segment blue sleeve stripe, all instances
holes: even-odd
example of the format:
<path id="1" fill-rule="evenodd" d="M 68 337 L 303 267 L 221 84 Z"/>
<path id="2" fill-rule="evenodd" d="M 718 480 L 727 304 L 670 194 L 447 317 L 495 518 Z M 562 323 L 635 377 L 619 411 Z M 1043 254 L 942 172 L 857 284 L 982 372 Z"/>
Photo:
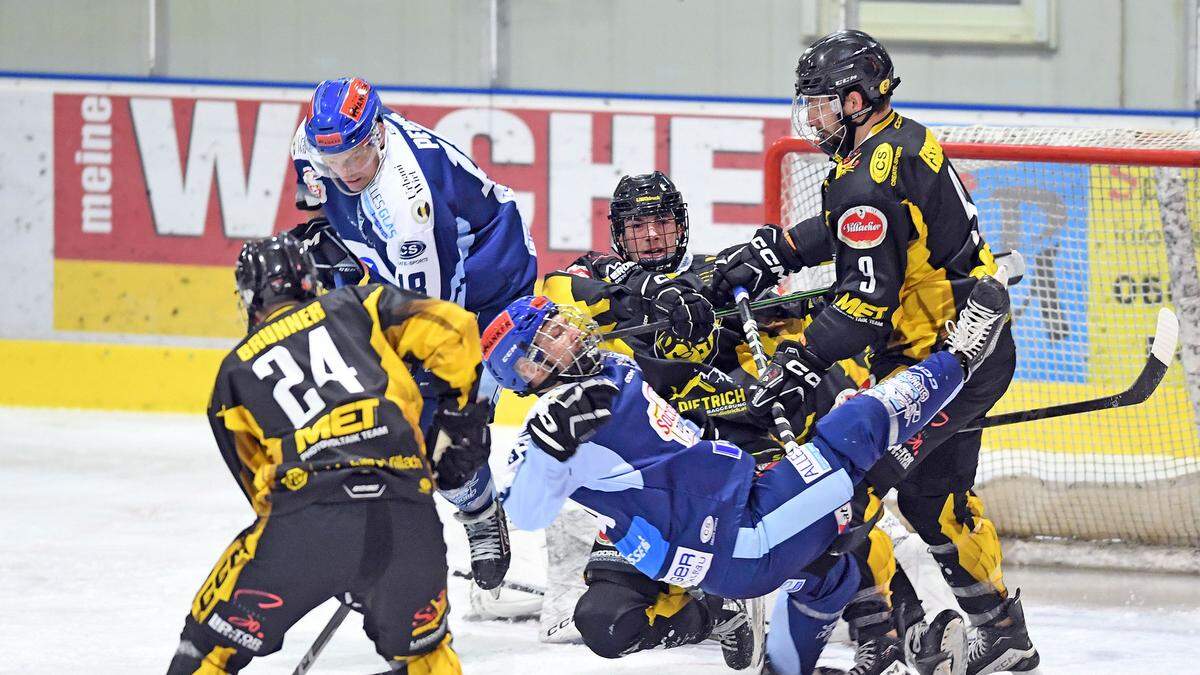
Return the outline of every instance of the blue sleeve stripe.
<path id="1" fill-rule="evenodd" d="M 785 541 L 820 519 L 829 515 L 853 497 L 853 483 L 844 469 L 838 470 L 807 488 L 764 516 L 753 528 L 739 528 L 732 558 L 757 559 L 767 555 L 772 547 Z"/>

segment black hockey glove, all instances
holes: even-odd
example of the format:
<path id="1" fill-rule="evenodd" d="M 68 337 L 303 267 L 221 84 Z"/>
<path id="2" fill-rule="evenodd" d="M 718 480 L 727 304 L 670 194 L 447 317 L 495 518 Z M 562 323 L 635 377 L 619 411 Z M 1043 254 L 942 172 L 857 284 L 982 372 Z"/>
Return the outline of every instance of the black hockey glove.
<path id="1" fill-rule="evenodd" d="M 709 298 L 716 307 L 732 305 L 735 286 L 745 288 L 753 298 L 778 282 L 787 273 L 799 270 L 803 266 L 793 247 L 785 240 L 782 230 L 776 225 L 767 224 L 758 229 L 749 243 L 722 256 L 717 258 L 709 290 Z"/>
<path id="2" fill-rule="evenodd" d="M 770 425 L 774 419 L 772 408 L 775 402 L 782 402 L 786 411 L 789 415 L 798 409 L 808 395 L 817 388 L 831 364 L 825 362 L 797 342 L 789 340 L 779 344 L 765 371 L 758 381 L 748 387 L 748 414 L 760 424 Z"/>
<path id="3" fill-rule="evenodd" d="M 706 339 L 711 333 L 715 324 L 715 316 L 711 303 L 701 294 L 690 287 L 663 274 L 653 274 L 639 269 L 626 276 L 625 285 L 635 291 L 641 298 L 647 320 L 667 319 L 671 322 L 666 331 L 677 339 L 692 343 Z"/>
<path id="4" fill-rule="evenodd" d="M 431 448 L 430 455 L 438 488 L 442 490 L 450 490 L 463 486 L 487 461 L 491 447 L 491 439 L 488 425 L 493 407 L 487 402 L 472 402 L 460 410 L 450 406 L 441 407 L 435 414 L 428 438 L 427 448 Z"/>
<path id="5" fill-rule="evenodd" d="M 605 379 L 591 379 L 560 387 L 543 396 L 537 404 L 539 410 L 528 423 L 528 429 L 532 438 L 540 448 L 559 461 L 566 461 L 576 452 L 578 445 L 590 439 L 611 416 L 611 406 L 619 391 L 615 385 Z"/>
<path id="6" fill-rule="evenodd" d="M 320 280 L 325 287 L 329 289 L 344 285 L 354 285 L 362 279 L 365 273 L 357 257 L 353 254 L 342 240 L 327 218 L 322 216 L 311 219 L 305 223 L 293 227 L 289 232 L 301 244 L 301 250 L 311 254 Z"/>
<path id="7" fill-rule="evenodd" d="M 670 320 L 670 326 L 666 331 L 677 339 L 692 343 L 706 339 L 712 332 L 715 322 L 715 316 L 711 303 L 701 294 L 685 286 L 667 286 L 660 290 L 654 298 L 654 305 L 661 317 Z"/>

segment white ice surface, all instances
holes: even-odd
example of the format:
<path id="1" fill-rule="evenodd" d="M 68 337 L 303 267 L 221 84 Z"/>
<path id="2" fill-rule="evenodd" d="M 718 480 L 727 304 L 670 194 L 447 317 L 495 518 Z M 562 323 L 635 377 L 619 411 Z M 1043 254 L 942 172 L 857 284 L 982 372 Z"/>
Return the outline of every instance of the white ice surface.
<path id="1" fill-rule="evenodd" d="M 194 592 L 231 538 L 252 521 L 252 514 L 219 457 L 203 417 L 0 408 L 0 673 L 156 673 L 165 671 Z M 1200 578 L 1008 569 L 1009 584 L 1022 586 L 1031 632 L 1043 656 L 1043 673 L 1196 673 L 1200 655 Z M 450 579 L 451 617 L 456 646 L 467 673 L 637 673 L 726 672 L 715 644 L 641 653 L 616 661 L 601 659 L 580 645 L 546 645 L 536 642 L 536 623 L 475 622 L 463 620 L 468 606 L 466 581 Z M 313 669 L 318 674 L 376 672 L 384 667 L 351 614 Z M 289 673 L 335 608 L 331 601 L 294 626 L 280 652 L 255 661 L 248 673 Z M 516 533 L 513 579 L 540 583 L 544 578 L 540 533 Z M 466 543 L 460 527 L 446 517 L 452 566 L 467 567 Z M 829 664 L 847 666 L 851 651 L 834 644 L 826 651 Z M 501 432 L 494 460 L 501 458 L 511 434 Z"/>

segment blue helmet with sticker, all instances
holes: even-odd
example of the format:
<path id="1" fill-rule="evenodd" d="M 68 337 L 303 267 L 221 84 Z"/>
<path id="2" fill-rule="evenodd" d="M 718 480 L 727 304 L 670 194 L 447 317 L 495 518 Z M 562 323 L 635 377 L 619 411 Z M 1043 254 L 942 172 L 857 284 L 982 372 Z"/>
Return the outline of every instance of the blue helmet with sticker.
<path id="1" fill-rule="evenodd" d="M 481 338 L 483 357 L 488 371 L 504 387 L 521 394 L 535 393 L 546 390 L 565 379 L 581 379 L 595 374 L 601 367 L 599 348 L 600 335 L 597 324 L 574 305 L 558 305 L 544 296 L 525 296 L 512 302 L 485 329 Z"/>
<path id="2" fill-rule="evenodd" d="M 381 113 L 382 105 L 377 92 L 370 84 L 359 78 L 340 78 L 321 82 L 314 91 L 305 125 L 305 134 L 310 145 L 322 154 L 337 154 L 358 146 L 372 136 L 375 122 Z"/>

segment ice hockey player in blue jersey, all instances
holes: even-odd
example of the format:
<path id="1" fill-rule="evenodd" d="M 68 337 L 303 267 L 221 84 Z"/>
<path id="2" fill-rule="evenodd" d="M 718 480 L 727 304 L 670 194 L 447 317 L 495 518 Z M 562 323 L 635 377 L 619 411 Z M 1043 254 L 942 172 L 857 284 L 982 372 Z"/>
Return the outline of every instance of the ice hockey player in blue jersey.
<path id="1" fill-rule="evenodd" d="M 291 151 L 297 177 L 297 207 L 323 213 L 293 233 L 305 242 L 334 286 L 361 279 L 382 282 L 455 303 L 477 314 L 481 328 L 513 300 L 532 292 L 536 274 L 535 247 L 508 188 L 493 181 L 455 145 L 383 106 L 375 89 L 359 77 L 323 81 L 315 88 L 309 112 L 295 134 Z M 508 568 L 510 556 L 505 516 L 496 501 L 490 470 L 485 466 L 459 490 L 441 493 L 461 510 L 458 516 L 468 531 L 475 582 L 484 589 L 498 587 Z M 420 425 L 428 434 L 436 405 L 427 400 Z M 497 387 L 485 379 L 480 386 L 481 396 L 494 399 Z"/>
<path id="2" fill-rule="evenodd" d="M 995 346 L 1008 312 L 1008 296 L 1002 284 L 989 277 L 977 285 L 971 299 L 978 309 L 952 325 L 946 348 L 893 378 L 849 400 L 819 421 L 811 441 L 756 476 L 754 459 L 732 443 L 701 439 L 699 428 L 681 416 L 643 381 L 638 365 L 622 355 L 600 352 L 597 325 L 573 306 L 559 306 L 543 297 L 523 298 L 510 305 L 483 333 L 483 351 L 488 369 L 500 384 L 517 392 L 540 395 L 509 458 L 509 474 L 502 480 L 501 498 L 513 523 L 521 529 L 541 529 L 551 522 L 568 498 L 595 513 L 620 554 L 648 577 L 726 597 L 758 597 L 784 586 L 775 616 L 790 617 L 787 597 L 797 590 L 803 568 L 828 548 L 848 522 L 853 487 L 872 468 L 903 474 L 905 466 L 885 450 L 909 438 L 948 403 Z M 775 673 L 810 671 L 812 663 L 801 664 L 796 651 L 769 646 L 781 638 L 772 634 L 767 652 Z M 774 631 L 788 631 L 786 619 Z"/>

